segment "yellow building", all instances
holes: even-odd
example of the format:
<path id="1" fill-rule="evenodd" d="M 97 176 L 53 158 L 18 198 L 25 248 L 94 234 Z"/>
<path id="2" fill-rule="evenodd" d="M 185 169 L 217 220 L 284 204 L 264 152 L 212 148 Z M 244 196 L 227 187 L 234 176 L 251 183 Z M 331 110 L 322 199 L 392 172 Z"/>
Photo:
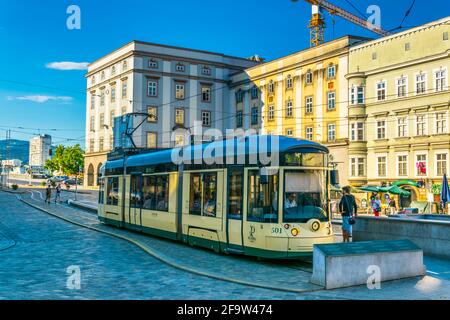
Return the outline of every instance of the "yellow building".
<path id="1" fill-rule="evenodd" d="M 350 183 L 357 186 L 368 184 L 375 185 L 408 179 L 411 184 L 421 181 L 429 187 L 434 183 L 439 183 L 444 173 L 449 172 L 450 137 L 449 132 L 449 107 L 450 95 L 448 84 L 448 71 L 450 64 L 450 16 L 443 19 L 392 35 L 351 47 L 349 54 L 349 73 L 347 77 L 349 84 L 349 116 L 350 134 L 348 175 Z M 405 200 L 404 206 L 415 200 L 426 200 L 428 188 L 420 188 L 410 187 L 413 196 Z"/>
<path id="2" fill-rule="evenodd" d="M 263 134 L 285 135 L 313 140 L 328 146 L 332 156 L 332 160 L 340 171 L 340 178 L 341 184 L 346 184 L 347 180 L 348 156 L 348 126 L 347 121 L 348 113 L 346 101 L 348 101 L 348 81 L 345 76 L 348 72 L 348 53 L 350 47 L 367 40 L 366 38 L 347 36 L 326 43 L 316 47 L 311 48 L 250 68 L 232 77 L 230 104 L 236 113 L 235 127 L 246 129 L 252 128 L 261 130 Z"/>

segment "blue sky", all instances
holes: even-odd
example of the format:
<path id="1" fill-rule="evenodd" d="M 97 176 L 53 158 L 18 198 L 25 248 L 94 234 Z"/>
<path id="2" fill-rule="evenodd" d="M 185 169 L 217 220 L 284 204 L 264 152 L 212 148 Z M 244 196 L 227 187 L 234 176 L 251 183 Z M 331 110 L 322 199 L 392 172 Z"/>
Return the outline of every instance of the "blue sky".
<path id="1" fill-rule="evenodd" d="M 84 144 L 85 110 L 85 70 L 60 70 L 47 67 L 49 63 L 67 61 L 80 63 L 93 61 L 133 39 L 219 52 L 231 55 L 246 57 L 257 54 L 269 60 L 309 47 L 309 32 L 307 25 L 310 18 L 311 6 L 303 0 L 293 3 L 289 0 L 235 0 L 221 1 L 201 0 L 181 1 L 128 0 L 124 2 L 111 0 L 39 0 L 0 0 L 0 59 L 1 63 L 0 80 L 0 140 L 8 127 L 13 130 L 12 138 L 28 139 L 35 133 L 50 133 L 56 143 L 70 144 L 79 143 Z M 354 13 L 358 13 L 349 3 L 353 3 L 363 14 L 370 4 L 379 5 L 381 9 L 382 27 L 389 30 L 399 25 L 412 0 L 351 0 L 328 0 Z M 416 0 L 413 9 L 403 25 L 411 27 L 450 15 L 448 0 Z M 374 37 L 375 35 L 338 17 L 332 29 L 331 17 L 327 15 L 326 41 L 348 34 Z M 68 5 L 77 4 L 81 10 L 81 30 L 67 30 L 66 23 Z"/>

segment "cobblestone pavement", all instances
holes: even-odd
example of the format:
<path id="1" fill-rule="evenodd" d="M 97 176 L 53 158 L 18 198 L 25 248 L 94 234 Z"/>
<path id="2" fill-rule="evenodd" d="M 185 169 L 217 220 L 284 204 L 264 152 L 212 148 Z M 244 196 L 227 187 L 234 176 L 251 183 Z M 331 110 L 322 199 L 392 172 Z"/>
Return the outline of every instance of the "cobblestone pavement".
<path id="1" fill-rule="evenodd" d="M 292 287 L 305 290 L 304 294 L 262 289 L 209 278 L 176 269 L 152 257 L 131 243 L 65 222 L 23 204 L 12 195 L 0 193 L 0 278 L 0 299 L 450 299 L 450 280 L 446 275 L 450 262 L 427 258 L 427 267 L 435 273 L 420 279 L 410 279 L 383 283 L 381 290 L 368 290 L 365 286 L 327 291 L 309 284 L 311 266 L 307 263 L 276 263 L 262 262 L 247 258 L 217 254 L 206 250 L 196 249 L 177 243 L 101 225 L 91 213 L 56 205 L 46 206 L 49 210 L 81 223 L 132 237 L 167 259 L 172 259 L 188 268 L 200 269 L 209 273 L 249 280 L 255 283 L 262 282 L 273 286 Z M 71 265 L 79 265 L 81 269 L 81 290 L 70 290 L 66 288 L 67 275 L 66 268 Z M 44 206 L 39 196 L 35 191 L 35 200 L 25 199 L 36 205 Z M 5 240 L 16 244 L 2 251 L 2 244 Z"/>

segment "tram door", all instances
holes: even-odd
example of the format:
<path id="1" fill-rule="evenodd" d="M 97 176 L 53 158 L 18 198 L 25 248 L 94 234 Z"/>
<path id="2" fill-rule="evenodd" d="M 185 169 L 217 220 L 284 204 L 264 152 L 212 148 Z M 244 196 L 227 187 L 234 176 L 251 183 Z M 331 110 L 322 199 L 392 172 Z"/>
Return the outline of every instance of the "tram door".
<path id="1" fill-rule="evenodd" d="M 227 182 L 227 200 L 226 221 L 227 243 L 229 250 L 243 251 L 243 205 L 244 183 L 244 172 L 243 168 L 234 168 L 228 169 Z"/>
<path id="2" fill-rule="evenodd" d="M 142 226 L 142 175 L 138 174 L 132 174 L 130 184 L 129 213 L 129 217 L 128 221 L 133 229 L 141 230 Z"/>

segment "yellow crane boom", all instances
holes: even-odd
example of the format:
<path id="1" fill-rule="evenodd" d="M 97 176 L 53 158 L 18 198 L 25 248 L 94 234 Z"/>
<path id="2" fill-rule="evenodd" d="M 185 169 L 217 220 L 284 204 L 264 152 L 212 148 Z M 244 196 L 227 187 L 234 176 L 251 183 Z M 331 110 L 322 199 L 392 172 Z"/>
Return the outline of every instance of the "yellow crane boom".
<path id="1" fill-rule="evenodd" d="M 368 21 L 358 17 L 347 11 L 327 1 L 323 0 L 304 0 L 312 5 L 312 18 L 309 23 L 310 33 L 310 38 L 311 46 L 316 46 L 324 42 L 324 33 L 325 23 L 323 17 L 321 13 L 321 8 L 327 10 L 331 14 L 339 16 L 353 23 L 371 31 L 377 34 L 384 36 L 390 35 L 391 33 L 373 24 Z M 290 0 L 293 2 L 297 2 L 299 0 Z"/>

